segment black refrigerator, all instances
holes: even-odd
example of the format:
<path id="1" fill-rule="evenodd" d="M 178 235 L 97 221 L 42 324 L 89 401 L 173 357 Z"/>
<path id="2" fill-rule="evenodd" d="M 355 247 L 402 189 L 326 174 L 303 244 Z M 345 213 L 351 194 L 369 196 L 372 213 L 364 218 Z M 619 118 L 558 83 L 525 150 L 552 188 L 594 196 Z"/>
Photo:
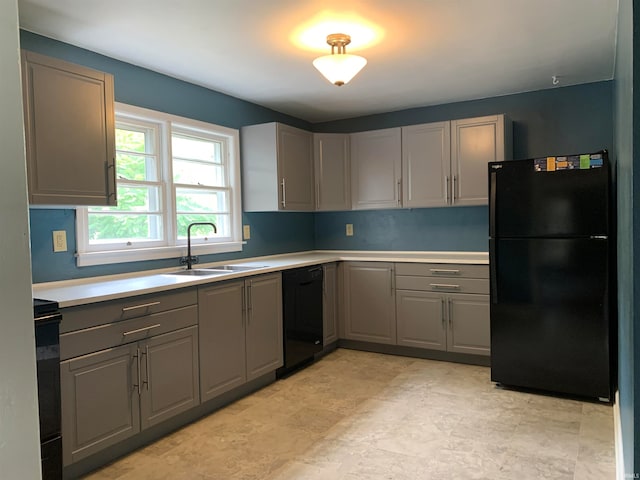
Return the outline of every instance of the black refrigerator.
<path id="1" fill-rule="evenodd" d="M 605 401 L 612 399 L 615 340 L 615 263 L 611 198 L 611 175 L 607 152 L 591 154 L 489 163 L 489 230 L 491 350 L 491 380 L 499 384 L 595 398 Z"/>

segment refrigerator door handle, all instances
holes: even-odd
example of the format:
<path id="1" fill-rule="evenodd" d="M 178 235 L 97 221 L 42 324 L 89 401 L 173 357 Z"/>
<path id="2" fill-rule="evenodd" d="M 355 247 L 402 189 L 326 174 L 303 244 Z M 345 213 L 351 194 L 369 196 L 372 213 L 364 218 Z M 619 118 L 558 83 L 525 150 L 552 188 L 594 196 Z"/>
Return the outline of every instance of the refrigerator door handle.
<path id="1" fill-rule="evenodd" d="M 490 176 L 490 183 L 489 188 L 490 194 L 490 198 L 489 205 L 490 203 L 489 220 L 489 235 L 492 239 L 496 234 L 496 198 L 497 176 L 497 171 L 492 169 Z"/>
<path id="2" fill-rule="evenodd" d="M 489 238 L 489 254 L 490 272 L 491 304 L 498 304 L 497 269 L 497 248 L 496 243 L 497 243 L 495 238 Z"/>

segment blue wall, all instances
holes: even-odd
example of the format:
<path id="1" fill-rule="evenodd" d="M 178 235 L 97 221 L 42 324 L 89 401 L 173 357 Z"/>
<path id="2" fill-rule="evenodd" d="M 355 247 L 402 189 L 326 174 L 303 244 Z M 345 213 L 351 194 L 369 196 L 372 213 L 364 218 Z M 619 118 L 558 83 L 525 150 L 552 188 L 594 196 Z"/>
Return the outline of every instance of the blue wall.
<path id="1" fill-rule="evenodd" d="M 636 307 L 640 300 L 639 283 L 634 280 L 640 272 L 640 259 L 635 253 L 634 241 L 636 232 L 640 231 L 640 175 L 635 175 L 635 162 L 640 146 L 640 132 L 633 126 L 639 124 L 640 108 L 640 84 L 635 78 L 640 79 L 640 51 L 638 34 L 633 32 L 640 24 L 640 12 L 633 8 L 632 0 L 620 0 L 619 5 L 615 81 L 614 89 L 615 99 L 615 136 L 617 155 L 618 217 L 618 364 L 619 402 L 623 444 L 624 470 L 625 478 L 637 478 L 632 474 L 640 472 L 640 446 L 636 446 L 640 433 L 640 402 L 636 401 L 640 396 L 640 380 L 635 373 L 640 371 L 640 329 L 635 325 Z"/>
<path id="2" fill-rule="evenodd" d="M 315 131 L 348 132 L 501 113 L 507 113 L 514 123 L 514 158 L 573 153 L 612 147 L 612 82 L 604 82 L 395 112 L 313 125 L 263 107 L 31 33 L 21 31 L 21 47 L 111 73 L 115 79 L 115 93 L 117 101 L 235 128 L 245 125 L 271 121 L 279 121 Z M 243 223 L 251 225 L 252 237 L 241 254 L 209 255 L 200 259 L 204 262 L 313 249 L 418 250 L 454 250 L 487 251 L 487 207 L 452 207 L 427 209 L 309 213 L 244 213 Z M 33 281 L 40 282 L 177 266 L 177 258 L 164 260 L 79 268 L 75 264 L 75 209 L 35 209 L 31 210 Z M 52 253 L 51 234 L 52 230 L 67 230 L 69 252 Z M 354 237 L 345 237 L 345 223 L 354 223 Z"/>
<path id="3" fill-rule="evenodd" d="M 612 81 L 588 84 L 430 107 L 419 108 L 313 125 L 316 131 L 339 132 L 350 132 L 502 113 L 506 113 L 513 122 L 513 159 L 596 151 L 604 148 L 613 150 Z M 316 249 L 416 250 L 487 251 L 488 228 L 486 207 L 452 207 L 446 208 L 402 210 L 338 212 L 315 214 Z M 345 237 L 345 223 L 354 224 L 354 237 Z"/>

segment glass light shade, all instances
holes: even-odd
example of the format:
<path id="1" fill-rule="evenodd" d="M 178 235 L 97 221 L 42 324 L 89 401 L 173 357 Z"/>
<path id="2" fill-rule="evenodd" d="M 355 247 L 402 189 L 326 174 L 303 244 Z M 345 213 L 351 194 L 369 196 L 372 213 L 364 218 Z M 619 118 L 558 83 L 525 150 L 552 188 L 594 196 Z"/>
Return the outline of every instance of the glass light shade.
<path id="1" fill-rule="evenodd" d="M 348 54 L 331 54 L 316 58 L 313 62 L 314 67 L 325 77 L 332 83 L 338 86 L 346 84 L 366 65 L 367 61 L 364 57 Z"/>

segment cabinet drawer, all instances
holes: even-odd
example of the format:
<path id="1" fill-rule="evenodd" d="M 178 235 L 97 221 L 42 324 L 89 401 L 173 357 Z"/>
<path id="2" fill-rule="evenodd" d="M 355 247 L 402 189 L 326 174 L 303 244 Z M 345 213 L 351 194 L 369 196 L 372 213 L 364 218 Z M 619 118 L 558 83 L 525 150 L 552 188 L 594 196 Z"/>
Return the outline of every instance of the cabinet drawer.
<path id="1" fill-rule="evenodd" d="M 122 345 L 141 340 L 164 333 L 197 324 L 197 304 L 128 320 L 100 325 L 76 331 L 60 334 L 60 359 L 64 360 L 97 351 Z"/>
<path id="2" fill-rule="evenodd" d="M 105 324 L 154 314 L 191 305 L 197 305 L 197 288 L 188 288 L 175 291 L 156 293 L 119 299 L 110 301 L 72 307 L 62 310 L 63 318 L 60 327 L 60 333 L 65 333 Z"/>
<path id="3" fill-rule="evenodd" d="M 484 279 L 441 277 L 437 278 L 433 277 L 407 276 L 400 275 L 396 277 L 396 290 L 411 290 L 456 293 L 468 293 L 489 294 L 489 279 Z"/>
<path id="4" fill-rule="evenodd" d="M 426 276 L 433 277 L 451 277 L 476 278 L 489 279 L 489 269 L 488 265 L 467 264 L 454 264 L 446 263 L 442 264 L 432 263 L 396 263 L 396 275 Z"/>

